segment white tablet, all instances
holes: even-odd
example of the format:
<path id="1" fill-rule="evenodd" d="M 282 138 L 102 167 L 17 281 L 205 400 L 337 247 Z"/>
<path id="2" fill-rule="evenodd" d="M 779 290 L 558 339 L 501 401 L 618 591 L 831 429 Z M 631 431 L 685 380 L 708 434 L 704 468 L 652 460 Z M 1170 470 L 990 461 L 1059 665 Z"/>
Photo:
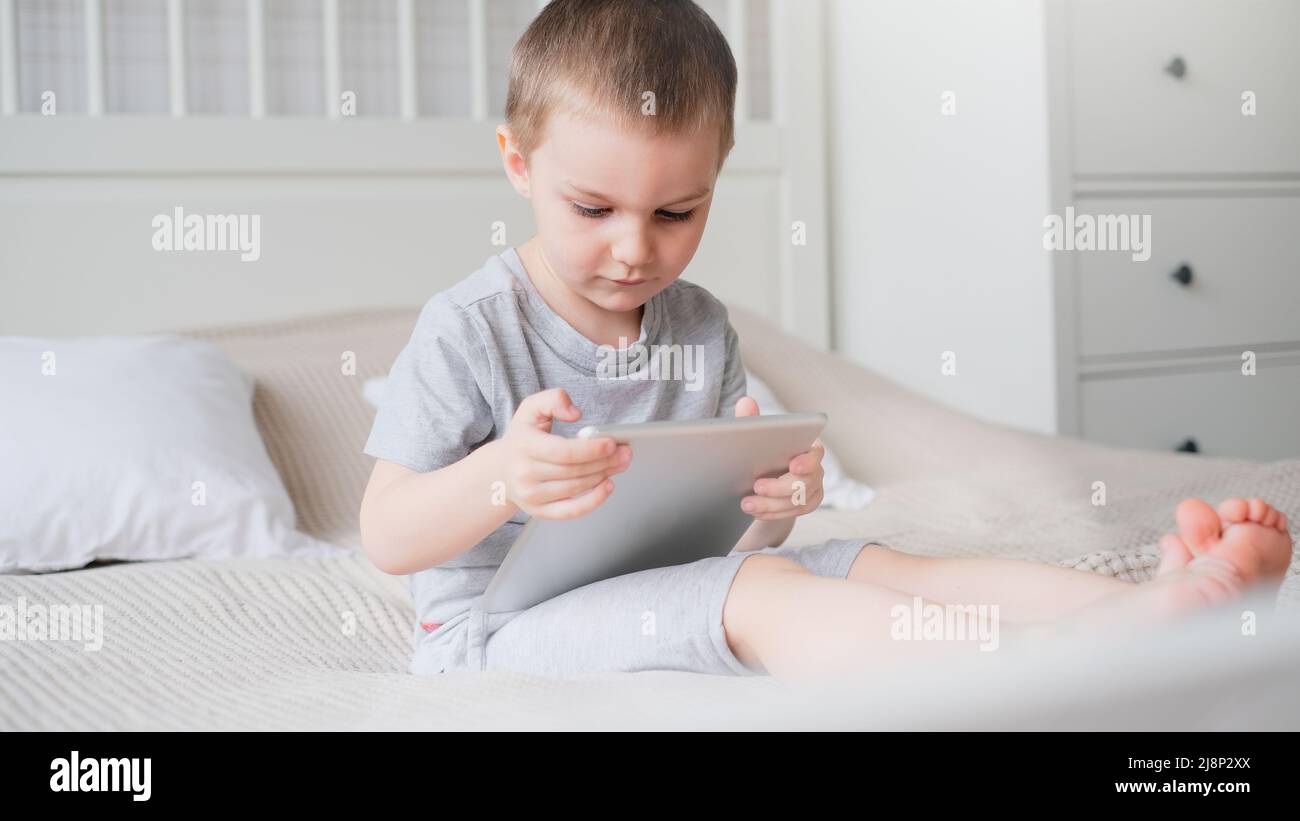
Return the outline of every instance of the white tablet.
<path id="1" fill-rule="evenodd" d="M 828 421 L 825 413 L 782 414 L 587 426 L 578 436 L 611 437 L 633 449 L 629 469 L 612 477 L 616 489 L 599 507 L 583 516 L 570 519 L 530 518 L 485 591 L 479 606 L 490 613 L 522 610 L 586 584 L 629 573 L 729 554 L 754 519 L 740 508 L 740 499 L 753 494 L 753 484 L 759 477 L 778 477 L 788 472 L 789 461 L 810 448 Z"/>

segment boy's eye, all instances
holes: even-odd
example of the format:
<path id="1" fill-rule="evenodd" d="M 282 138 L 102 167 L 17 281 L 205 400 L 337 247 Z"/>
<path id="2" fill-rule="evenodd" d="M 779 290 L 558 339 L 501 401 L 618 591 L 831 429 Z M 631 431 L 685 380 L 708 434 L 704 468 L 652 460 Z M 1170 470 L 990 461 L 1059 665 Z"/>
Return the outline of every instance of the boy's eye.
<path id="1" fill-rule="evenodd" d="M 584 217 L 595 219 L 605 216 L 611 209 L 607 208 L 589 208 L 574 202 L 571 205 L 575 212 Z M 660 209 L 657 213 L 665 219 L 669 221 L 685 221 L 691 218 L 695 209 L 691 209 L 685 212 L 674 212 Z"/>
<path id="2" fill-rule="evenodd" d="M 603 216 L 610 209 L 604 208 L 588 208 L 576 203 L 571 203 L 574 210 L 581 215 L 590 218 L 598 218 Z"/>
<path id="3" fill-rule="evenodd" d="M 673 212 L 661 209 L 658 213 L 671 221 L 685 221 L 690 219 L 694 212 L 694 208 L 684 212 Z"/>

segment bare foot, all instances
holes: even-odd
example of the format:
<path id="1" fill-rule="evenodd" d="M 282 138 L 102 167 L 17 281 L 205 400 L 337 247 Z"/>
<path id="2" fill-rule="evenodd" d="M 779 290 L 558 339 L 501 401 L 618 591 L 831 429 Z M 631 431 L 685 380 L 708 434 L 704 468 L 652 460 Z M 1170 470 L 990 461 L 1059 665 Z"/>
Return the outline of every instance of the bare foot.
<path id="1" fill-rule="evenodd" d="M 1179 533 L 1166 535 L 1161 542 L 1162 558 L 1155 580 L 1107 598 L 1077 614 L 1084 623 L 1109 623 L 1132 618 L 1162 618 L 1240 597 L 1247 588 L 1266 588 L 1275 595 L 1291 562 L 1292 540 L 1287 530 L 1287 516 L 1259 498 L 1245 499 L 1233 497 L 1222 502 L 1217 511 L 1200 499 L 1190 498 L 1182 501 L 1175 512 Z"/>
<path id="2" fill-rule="evenodd" d="M 1162 560 L 1156 575 L 1163 576 L 1178 572 L 1204 554 L 1219 555 L 1227 559 L 1245 575 L 1247 585 L 1257 577 L 1280 581 L 1289 566 L 1291 558 L 1291 542 L 1286 514 L 1258 498 L 1246 499 L 1232 497 L 1222 502 L 1216 511 L 1203 501 L 1193 498 L 1186 499 L 1177 507 L 1176 516 L 1180 534 L 1169 533 L 1161 540 Z"/>

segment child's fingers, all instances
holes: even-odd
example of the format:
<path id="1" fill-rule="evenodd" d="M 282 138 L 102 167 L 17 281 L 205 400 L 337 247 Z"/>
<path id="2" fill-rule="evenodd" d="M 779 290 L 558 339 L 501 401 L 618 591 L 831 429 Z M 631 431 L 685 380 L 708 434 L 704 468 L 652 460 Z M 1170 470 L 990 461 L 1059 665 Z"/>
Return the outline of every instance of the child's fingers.
<path id="1" fill-rule="evenodd" d="M 796 483 L 802 483 L 802 488 L 805 494 L 809 494 L 814 487 L 820 484 L 816 471 L 808 474 L 797 474 L 787 473 L 775 478 L 763 478 L 756 480 L 752 488 L 756 495 L 770 497 L 792 496 L 796 488 Z"/>
<path id="2" fill-rule="evenodd" d="M 599 437 L 590 439 L 568 438 L 548 433 L 536 432 L 536 435 L 529 435 L 526 440 L 525 453 L 533 460 L 555 464 L 584 464 L 607 458 L 614 453 L 618 443 L 611 437 Z"/>
<path id="3" fill-rule="evenodd" d="M 780 477 L 772 478 L 764 478 L 756 480 L 752 488 L 755 494 L 759 496 L 775 497 L 790 496 L 794 491 L 793 483 L 799 478 L 787 472 Z"/>
<path id="4" fill-rule="evenodd" d="M 811 474 L 823 460 L 825 449 L 818 438 L 807 451 L 793 458 L 789 464 L 790 473 L 801 474 Z"/>
<path id="5" fill-rule="evenodd" d="M 764 516 L 777 517 L 787 515 L 796 510 L 796 507 L 788 497 L 748 496 L 741 499 L 741 507 L 744 512 L 757 518 Z"/>
<path id="6" fill-rule="evenodd" d="M 519 421 L 523 424 L 541 431 L 550 432 L 552 419 L 559 419 L 563 421 L 572 422 L 581 417 L 581 412 L 572 402 L 571 398 L 563 388 L 552 388 L 525 397 L 516 408 L 512 421 Z"/>
<path id="7" fill-rule="evenodd" d="M 605 470 L 599 470 L 588 474 L 571 478 L 540 482 L 535 487 L 531 494 L 533 504 L 544 504 L 573 497 L 585 492 L 598 485 L 610 477 L 610 472 Z"/>
<path id="8" fill-rule="evenodd" d="M 629 445 L 620 445 L 613 455 L 586 462 L 574 463 L 555 463 L 543 461 L 533 461 L 527 472 L 528 477 L 535 481 L 541 482 L 573 478 L 587 475 L 600 471 L 611 473 L 620 472 L 626 469 L 631 460 L 631 450 Z"/>
<path id="9" fill-rule="evenodd" d="M 742 510 L 756 518 L 782 518 L 792 515 L 797 515 L 817 509 L 824 494 L 824 489 L 819 486 L 808 490 L 803 504 L 796 504 L 792 494 L 775 496 L 771 495 L 753 495 L 742 498 L 741 503 Z"/>
<path id="10" fill-rule="evenodd" d="M 599 506 L 613 492 L 614 486 L 612 480 L 606 479 L 589 492 L 581 495 L 543 505 L 532 514 L 546 519 L 565 519 L 574 518 L 584 515 Z"/>

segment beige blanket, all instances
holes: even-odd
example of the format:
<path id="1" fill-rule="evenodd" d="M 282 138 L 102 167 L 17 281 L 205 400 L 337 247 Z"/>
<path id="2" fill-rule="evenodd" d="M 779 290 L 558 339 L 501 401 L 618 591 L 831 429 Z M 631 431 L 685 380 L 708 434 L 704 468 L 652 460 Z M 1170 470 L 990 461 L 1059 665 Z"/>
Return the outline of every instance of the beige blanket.
<path id="1" fill-rule="evenodd" d="M 1300 680 L 1300 632 L 1288 618 L 1247 642 L 1234 627 L 1238 609 L 1145 633 L 1137 628 L 1092 644 L 1048 647 L 1030 656 L 1002 652 L 979 664 L 897 672 L 817 696 L 764 678 L 737 679 L 668 672 L 584 676 L 559 682 L 511 674 L 459 674 L 430 679 L 405 675 L 412 613 L 404 578 L 385 576 L 356 553 L 329 559 L 120 564 L 36 577 L 0 576 L 0 603 L 103 605 L 105 645 L 93 651 L 65 642 L 0 642 L 0 729 L 360 728 L 814 726 L 875 727 L 1300 727 L 1292 693 Z M 1185 496 L 1263 495 L 1300 521 L 1300 460 L 1264 464 L 1114 449 L 989 425 L 940 407 L 842 359 L 810 349 L 751 314 L 731 308 L 746 362 L 794 410 L 826 410 L 831 420 L 825 437 L 852 474 L 876 487 L 878 497 L 866 511 L 819 511 L 799 521 L 790 541 L 799 545 L 842 536 L 869 536 L 922 555 L 1015 557 L 1082 567 L 1135 580 L 1150 576 L 1157 537 L 1172 526 L 1173 505 Z M 258 378 L 255 412 L 269 451 L 295 501 L 302 530 L 343 545 L 357 545 L 356 511 L 371 461 L 360 453 L 372 416 L 360 393 L 363 380 L 384 373 L 409 334 L 415 311 L 402 310 L 203 332 Z M 1300 610 L 1300 586 L 1294 564 L 1277 602 L 1282 616 Z M 1096 481 L 1106 484 L 1106 505 L 1091 504 Z"/>

